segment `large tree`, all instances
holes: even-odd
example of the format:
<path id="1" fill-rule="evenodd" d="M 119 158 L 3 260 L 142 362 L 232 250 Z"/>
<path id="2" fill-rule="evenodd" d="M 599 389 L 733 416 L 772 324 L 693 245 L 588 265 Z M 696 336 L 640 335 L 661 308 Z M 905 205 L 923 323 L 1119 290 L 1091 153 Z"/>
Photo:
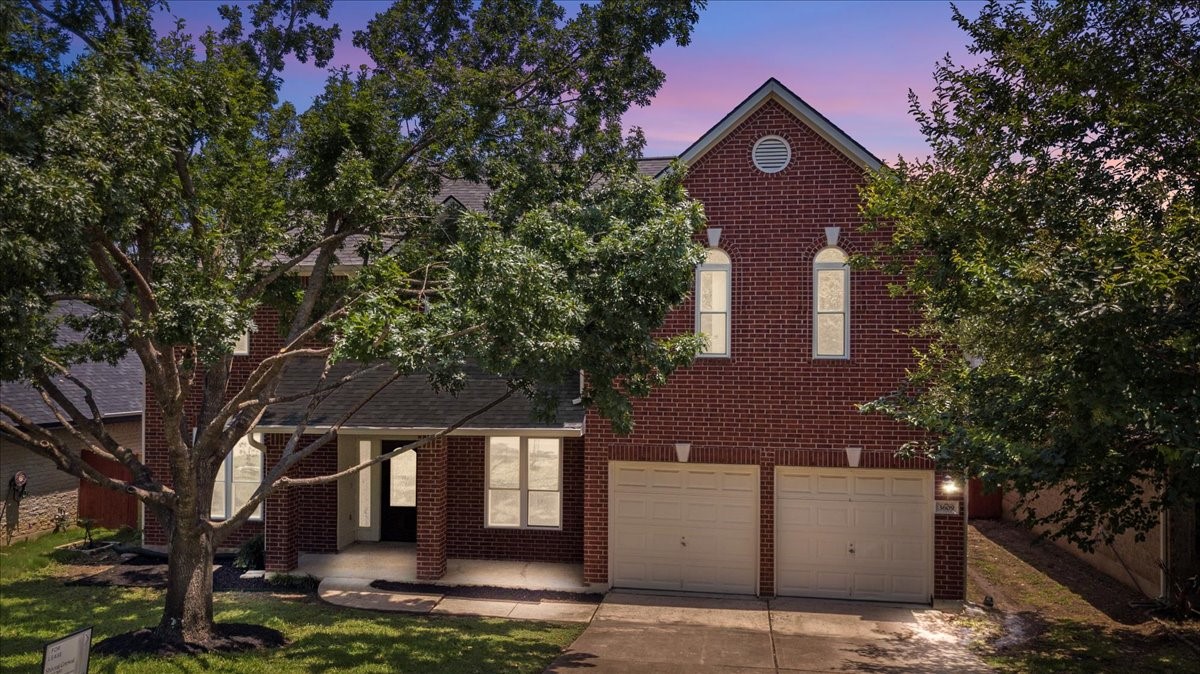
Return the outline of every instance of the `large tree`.
<path id="1" fill-rule="evenodd" d="M 878 258 L 907 273 L 903 287 L 924 315 L 924 334 L 929 340 L 907 389 L 869 406 L 930 430 L 930 440 L 919 447 L 940 461 L 1030 497 L 1047 488 L 1064 492 L 1062 507 L 1024 510 L 1027 519 L 1088 549 L 1127 529 L 1145 534 L 1163 508 L 1200 498 L 1200 8 L 1194 3 L 1139 0 L 1067 2 L 989 2 L 973 20 L 956 11 L 953 17 L 970 38 L 971 66 L 945 60 L 936 68 L 934 98 L 927 107 L 911 96 L 912 110 L 933 152 L 928 159 L 900 162 L 874 179 L 866 193 L 869 218 L 896 227 L 891 247 Z"/>
<path id="2" fill-rule="evenodd" d="M 686 44 L 700 3 L 624 0 L 579 6 L 569 18 L 555 2 L 526 0 L 402 0 L 379 14 L 353 38 L 372 63 L 331 73 L 323 93 L 302 113 L 279 99 L 280 71 L 289 59 L 328 64 L 339 30 L 325 24 L 332 0 L 263 0 L 245 9 L 222 7 L 223 26 L 189 36 L 181 22 L 163 35 L 153 29 L 161 4 L 134 0 L 27 0 L 1 4 L 0 259 L 2 282 L 0 379 L 32 381 L 73 440 L 116 458 L 133 473 L 128 482 L 101 475 L 64 446 L 64 441 L 0 401 L 0 432 L 83 479 L 136 495 L 169 534 L 169 576 L 159 637 L 198 643 L 213 638 L 211 564 L 214 551 L 275 490 L 288 487 L 287 471 L 333 437 L 340 424 L 310 434 L 302 421 L 251 500 L 224 521 L 209 517 L 214 476 L 237 441 L 251 431 L 269 404 L 296 399 L 274 393 L 282 371 L 298 357 L 359 364 L 350 374 L 314 383 L 315 402 L 372 368 L 387 367 L 398 376 L 425 372 L 435 388 L 462 387 L 468 361 L 508 380 L 512 393 L 541 399 L 581 369 L 590 375 L 584 398 L 624 430 L 630 425 L 628 396 L 643 395 L 696 353 L 697 338 L 653 339 L 651 333 L 690 288 L 702 211 L 685 196 L 678 175 L 654 182 L 635 173 L 643 138 L 620 123 L 629 106 L 647 104 L 664 79 L 647 54 L 666 40 Z M 145 367 L 147 406 L 160 412 L 170 468 L 158 474 L 110 435 L 71 365 L 131 354 Z M 230 378 L 234 344 L 253 324 L 255 309 L 269 305 L 281 312 L 283 347 L 257 365 L 244 384 Z M 446 211 L 432 199 L 447 180 L 483 181 L 494 190 L 485 213 Z M 84 333 L 83 342 L 64 345 L 54 339 L 61 320 Z M 65 300 L 84 311 L 53 311 Z"/>

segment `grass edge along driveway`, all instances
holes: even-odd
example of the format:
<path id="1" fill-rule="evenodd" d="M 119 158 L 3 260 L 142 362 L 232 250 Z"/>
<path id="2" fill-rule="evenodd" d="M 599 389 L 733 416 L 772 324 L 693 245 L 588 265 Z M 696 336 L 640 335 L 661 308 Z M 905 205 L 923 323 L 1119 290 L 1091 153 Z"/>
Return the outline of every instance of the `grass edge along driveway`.
<path id="1" fill-rule="evenodd" d="M 229 592 L 216 594 L 214 609 L 217 621 L 261 624 L 282 631 L 291 643 L 283 648 L 244 653 L 119 660 L 94 656 L 89 670 L 94 673 L 121 672 L 156 674 L 160 672 L 319 672 L 541 672 L 582 630 L 584 626 L 498 619 L 385 614 L 334 607 L 310 595 Z M 0 672 L 34 672 L 40 667 L 43 644 L 87 626 L 94 626 L 93 645 L 110 636 L 156 623 L 164 594 L 159 589 L 64 586 L 72 569 L 57 562 L 54 547 L 83 537 L 78 529 L 0 548 Z"/>

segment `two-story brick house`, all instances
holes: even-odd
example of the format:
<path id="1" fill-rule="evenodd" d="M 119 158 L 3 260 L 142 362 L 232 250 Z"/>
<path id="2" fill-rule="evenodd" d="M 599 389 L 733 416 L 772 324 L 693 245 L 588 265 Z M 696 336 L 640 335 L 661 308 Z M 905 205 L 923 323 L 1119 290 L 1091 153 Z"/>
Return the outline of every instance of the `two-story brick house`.
<path id="1" fill-rule="evenodd" d="M 855 407 L 897 388 L 912 360 L 914 341 L 903 333 L 917 321 L 905 301 L 890 296 L 884 274 L 849 268 L 848 256 L 870 250 L 885 233 L 862 234 L 859 188 L 879 160 L 775 80 L 768 81 L 682 154 L 689 194 L 705 204 L 707 259 L 697 270 L 694 297 L 673 311 L 662 329 L 666 334 L 695 330 L 709 337 L 705 353 L 649 398 L 634 403 L 635 432 L 616 436 L 604 419 L 574 402 L 579 391 L 564 391 L 555 423 L 531 422 L 528 403 L 513 399 L 468 423 L 443 440 L 327 486 L 285 489 L 267 500 L 260 520 L 248 523 L 233 542 L 265 531 L 269 570 L 289 571 L 303 552 L 327 553 L 380 540 L 415 541 L 419 577 L 434 580 L 444 572 L 447 558 L 505 559 L 578 563 L 592 586 L 927 602 L 963 598 L 965 535 L 959 486 L 925 459 L 899 459 L 894 452 L 916 432 Z M 325 474 L 388 450 L 405 439 L 429 435 L 493 396 L 500 383 L 480 374 L 458 398 L 432 394 L 421 377 L 399 380 L 356 413 L 335 439 L 300 465 L 300 475 Z M 260 453 L 248 444 L 233 453 L 214 497 L 214 511 L 236 507 L 261 474 Z M 269 464 L 295 423 L 298 404 L 271 409 L 257 429 Z M 264 309 L 238 373 L 277 348 L 274 317 Z M 298 391 L 316 376 L 317 364 L 290 367 L 280 392 Z M 312 423 L 315 431 L 357 398 L 353 389 L 324 404 Z M 444 195 L 470 208 L 481 199 L 477 186 L 460 186 Z M 164 454 L 148 409 L 146 443 L 151 466 Z M 670 161 L 643 159 L 642 171 L 655 175 Z M 165 543 L 162 532 L 148 520 L 148 543 Z M 363 379 L 352 385 L 369 391 L 378 383 Z"/>

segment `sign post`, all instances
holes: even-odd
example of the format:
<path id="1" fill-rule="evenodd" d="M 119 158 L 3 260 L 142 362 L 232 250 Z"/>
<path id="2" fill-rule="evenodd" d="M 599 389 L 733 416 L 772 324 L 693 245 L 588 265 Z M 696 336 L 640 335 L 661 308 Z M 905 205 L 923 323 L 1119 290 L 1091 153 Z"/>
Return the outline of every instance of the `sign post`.
<path id="1" fill-rule="evenodd" d="M 44 650 L 42 668 L 42 674 L 86 674 L 89 664 L 92 627 L 88 627 L 52 642 L 47 643 Z"/>

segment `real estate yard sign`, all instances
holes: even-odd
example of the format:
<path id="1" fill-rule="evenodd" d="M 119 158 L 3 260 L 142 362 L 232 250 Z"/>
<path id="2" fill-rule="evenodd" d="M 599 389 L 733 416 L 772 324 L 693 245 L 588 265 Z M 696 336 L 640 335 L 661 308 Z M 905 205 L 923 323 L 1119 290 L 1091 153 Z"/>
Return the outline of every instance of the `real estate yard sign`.
<path id="1" fill-rule="evenodd" d="M 45 646 L 42 670 L 42 674 L 82 674 L 88 672 L 91 639 L 93 627 L 89 627 L 49 643 Z"/>

